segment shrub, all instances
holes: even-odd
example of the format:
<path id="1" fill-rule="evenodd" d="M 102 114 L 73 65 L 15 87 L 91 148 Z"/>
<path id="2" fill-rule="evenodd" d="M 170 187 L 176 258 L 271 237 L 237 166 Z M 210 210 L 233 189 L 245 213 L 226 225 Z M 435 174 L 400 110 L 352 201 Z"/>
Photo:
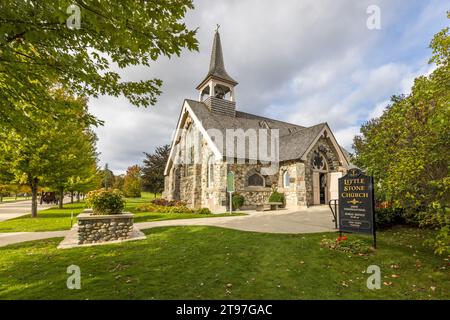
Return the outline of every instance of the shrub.
<path id="1" fill-rule="evenodd" d="M 207 208 L 200 208 L 196 210 L 195 213 L 198 214 L 211 214 L 211 211 Z"/>
<path id="2" fill-rule="evenodd" d="M 159 205 L 151 203 L 147 204 L 142 204 L 137 207 L 137 211 L 142 212 L 148 212 L 169 213 L 194 213 L 194 210 L 191 209 L 183 205 L 177 206 L 169 206 Z"/>
<path id="3" fill-rule="evenodd" d="M 125 203 L 122 193 L 116 189 L 112 190 L 100 189 L 98 190 L 91 191 L 87 194 L 86 201 L 87 206 L 93 208 L 93 213 L 97 215 L 116 214 L 120 214 L 123 210 Z"/>
<path id="4" fill-rule="evenodd" d="M 169 201 L 163 198 L 157 198 L 152 200 L 151 199 L 151 203 L 155 205 L 166 206 L 167 206 L 167 205 Z"/>
<path id="5" fill-rule="evenodd" d="M 171 206 L 173 207 L 169 207 L 168 210 L 169 213 L 192 213 L 195 211 L 185 206 Z"/>
<path id="6" fill-rule="evenodd" d="M 242 195 L 238 194 L 233 194 L 232 199 L 232 204 L 233 210 L 237 210 L 241 208 L 243 206 L 245 199 Z"/>
<path id="7" fill-rule="evenodd" d="M 142 204 L 138 206 L 137 206 L 136 210 L 140 212 L 161 212 L 162 208 L 165 210 L 165 207 L 152 204 L 153 203 L 149 203 L 145 204 Z"/>
<path id="8" fill-rule="evenodd" d="M 151 200 L 151 203 L 156 205 L 165 206 L 187 206 L 186 202 L 178 200 L 172 200 L 170 201 L 166 199 L 162 198 L 158 198 Z"/>
<path id="9" fill-rule="evenodd" d="M 381 229 L 386 228 L 392 227 L 392 226 L 400 224 L 404 224 L 407 222 L 406 221 L 403 215 L 404 214 L 403 209 L 399 208 L 376 208 L 375 210 L 375 214 L 376 226 Z"/>
<path id="10" fill-rule="evenodd" d="M 285 197 L 283 193 L 280 193 L 276 191 L 274 191 L 269 198 L 269 202 L 280 202 L 284 204 L 285 202 Z"/>

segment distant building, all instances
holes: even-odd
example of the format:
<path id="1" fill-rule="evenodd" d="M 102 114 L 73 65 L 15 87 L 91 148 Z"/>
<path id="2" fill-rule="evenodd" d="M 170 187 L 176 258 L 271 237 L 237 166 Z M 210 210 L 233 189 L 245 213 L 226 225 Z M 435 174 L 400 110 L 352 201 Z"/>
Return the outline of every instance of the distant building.
<path id="1" fill-rule="evenodd" d="M 229 171 L 234 171 L 236 192 L 245 197 L 245 207 L 250 208 L 266 202 L 273 190 L 284 193 L 287 207 L 303 207 L 328 203 L 328 200 L 337 198 L 337 179 L 345 173 L 349 166 L 349 155 L 337 142 L 327 123 L 306 127 L 239 111 L 236 107 L 235 87 L 238 83 L 225 71 L 220 36 L 216 30 L 213 43 L 209 72 L 196 88 L 200 92 L 198 101 L 185 99 L 179 118 L 176 132 L 171 145 L 171 153 L 165 169 L 165 188 L 163 196 L 168 199 L 185 201 L 192 208 L 206 207 L 216 212 L 225 211 L 228 201 L 226 189 L 226 176 Z M 268 140 L 265 147 L 260 144 Z"/>

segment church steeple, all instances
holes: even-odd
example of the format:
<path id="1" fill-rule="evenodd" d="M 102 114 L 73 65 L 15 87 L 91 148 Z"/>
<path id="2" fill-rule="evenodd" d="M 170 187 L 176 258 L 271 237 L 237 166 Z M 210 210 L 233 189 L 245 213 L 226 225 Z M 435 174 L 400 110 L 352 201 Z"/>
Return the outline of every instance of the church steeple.
<path id="1" fill-rule="evenodd" d="M 221 99 L 230 102 L 235 102 L 234 87 L 238 84 L 226 71 L 224 63 L 222 48 L 220 37 L 218 30 L 219 26 L 218 26 L 215 32 L 211 54 L 209 70 L 206 76 L 196 89 L 199 90 L 199 100 L 201 101 L 210 102 L 211 98 Z M 203 100 L 205 94 L 209 98 Z"/>

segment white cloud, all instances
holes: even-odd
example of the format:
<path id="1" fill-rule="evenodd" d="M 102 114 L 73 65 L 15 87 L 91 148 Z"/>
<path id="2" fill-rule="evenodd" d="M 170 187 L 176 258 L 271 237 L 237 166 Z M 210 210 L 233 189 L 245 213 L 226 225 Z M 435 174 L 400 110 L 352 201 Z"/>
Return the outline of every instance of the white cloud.
<path id="1" fill-rule="evenodd" d="M 163 58 L 154 63 L 150 68 L 135 67 L 120 71 L 126 80 L 137 80 L 158 77 L 164 81 L 163 91 L 156 106 L 145 109 L 134 108 L 123 98 L 102 97 L 90 101 L 90 110 L 105 122 L 105 126 L 96 130 L 99 137 L 98 148 L 101 153 L 101 164 L 107 162 L 115 172 L 124 172 L 127 166 L 141 162 L 144 151 L 151 152 L 157 146 L 170 142 L 184 98 L 197 99 L 195 87 L 207 72 L 214 27 L 217 23 L 221 25 L 220 29 L 226 67 L 229 74 L 239 82 L 236 89 L 238 109 L 305 125 L 328 122 L 334 131 L 340 143 L 347 148 L 351 145 L 352 135 L 361 122 L 381 112 L 381 106 L 391 95 L 408 92 L 416 75 L 431 71 L 425 62 L 430 53 L 424 49 L 419 55 L 411 50 L 405 54 L 401 49 L 410 41 L 408 29 L 418 25 L 424 28 L 429 25 L 434 28 L 441 23 L 432 24 L 433 8 L 441 9 L 442 5 L 436 0 L 430 1 L 424 14 L 409 11 L 402 0 L 343 0 L 339 1 L 329 0 L 284 0 L 281 6 L 272 1 L 252 0 L 206 1 L 195 1 L 195 10 L 187 14 L 187 25 L 193 28 L 199 27 L 200 52 L 183 52 L 182 57 Z M 371 4 L 380 5 L 382 12 L 382 30 L 371 31 L 366 28 L 366 7 Z M 426 48 L 430 39 L 419 37 L 414 42 Z M 398 11 L 410 20 L 406 22 L 398 19 Z M 400 40 L 393 38 L 401 30 Z"/>

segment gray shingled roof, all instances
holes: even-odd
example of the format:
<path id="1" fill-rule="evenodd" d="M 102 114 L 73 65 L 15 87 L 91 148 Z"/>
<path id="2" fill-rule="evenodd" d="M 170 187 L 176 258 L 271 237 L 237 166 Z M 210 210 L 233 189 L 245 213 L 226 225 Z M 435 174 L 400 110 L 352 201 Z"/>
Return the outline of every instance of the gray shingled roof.
<path id="1" fill-rule="evenodd" d="M 237 111 L 235 117 L 210 112 L 205 103 L 193 100 L 187 100 L 189 105 L 201 123 L 205 130 L 214 129 L 220 130 L 225 137 L 226 129 L 241 129 L 245 130 L 250 129 L 279 129 L 280 149 L 279 160 L 282 161 L 300 159 L 326 124 L 324 123 L 309 127 L 305 127 L 285 122 L 243 112 Z"/>
<path id="2" fill-rule="evenodd" d="M 223 56 L 222 49 L 219 32 L 216 30 L 213 42 L 213 48 L 212 46 L 210 65 L 209 70 L 206 76 L 202 82 L 201 82 L 197 88 L 198 89 L 201 85 L 206 80 L 210 77 L 214 77 L 225 81 L 235 85 L 239 83 L 229 76 L 225 69 Z"/>

